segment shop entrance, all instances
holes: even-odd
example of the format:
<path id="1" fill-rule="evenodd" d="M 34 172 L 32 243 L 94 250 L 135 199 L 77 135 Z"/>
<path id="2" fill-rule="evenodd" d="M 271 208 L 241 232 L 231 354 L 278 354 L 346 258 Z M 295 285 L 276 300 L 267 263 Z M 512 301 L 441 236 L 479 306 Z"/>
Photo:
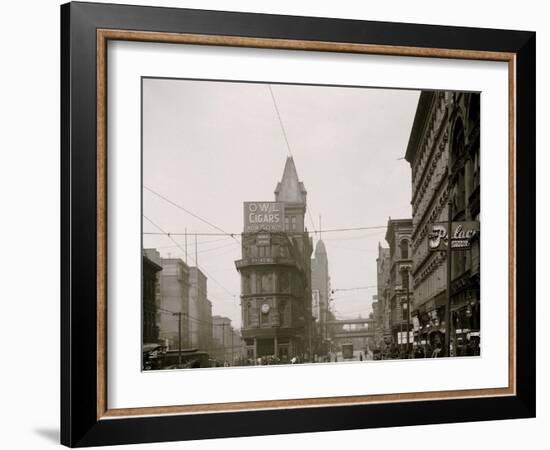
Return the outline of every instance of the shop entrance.
<path id="1" fill-rule="evenodd" d="M 289 345 L 287 344 L 280 344 L 278 347 L 278 356 L 281 361 L 285 362 L 289 360 Z"/>
<path id="2" fill-rule="evenodd" d="M 275 354 L 274 347 L 274 340 L 272 339 L 258 339 L 257 342 L 257 357 L 261 357 L 274 355 Z"/>

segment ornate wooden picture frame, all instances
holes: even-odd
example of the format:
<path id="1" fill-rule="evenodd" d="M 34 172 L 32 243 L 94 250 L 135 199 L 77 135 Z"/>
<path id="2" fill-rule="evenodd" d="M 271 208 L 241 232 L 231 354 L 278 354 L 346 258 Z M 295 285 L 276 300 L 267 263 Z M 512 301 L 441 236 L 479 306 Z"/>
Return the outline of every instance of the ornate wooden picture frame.
<path id="1" fill-rule="evenodd" d="M 61 254 L 62 268 L 61 293 L 61 442 L 69 447 L 335 430 L 422 424 L 535 417 L 535 33 L 531 32 L 390 23 L 86 3 L 76 2 L 61 6 L 61 144 L 61 197 L 62 207 Z M 503 242 L 509 253 L 508 386 L 501 388 L 257 401 L 117 409 L 109 408 L 107 401 L 107 189 L 107 45 L 108 41 L 128 41 L 291 50 L 457 59 L 497 61 L 508 63 L 509 83 L 508 139 L 509 203 L 508 243 Z"/>

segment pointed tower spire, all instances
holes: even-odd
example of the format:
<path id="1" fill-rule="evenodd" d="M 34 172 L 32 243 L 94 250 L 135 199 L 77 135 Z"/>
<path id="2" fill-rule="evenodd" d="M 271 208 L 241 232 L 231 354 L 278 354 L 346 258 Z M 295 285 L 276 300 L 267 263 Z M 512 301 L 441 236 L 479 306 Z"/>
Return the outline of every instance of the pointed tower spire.
<path id="1" fill-rule="evenodd" d="M 275 201 L 281 202 L 306 204 L 307 192 L 303 183 L 299 180 L 293 157 L 287 157 L 281 181 L 278 183 L 274 192 L 275 196 Z"/>

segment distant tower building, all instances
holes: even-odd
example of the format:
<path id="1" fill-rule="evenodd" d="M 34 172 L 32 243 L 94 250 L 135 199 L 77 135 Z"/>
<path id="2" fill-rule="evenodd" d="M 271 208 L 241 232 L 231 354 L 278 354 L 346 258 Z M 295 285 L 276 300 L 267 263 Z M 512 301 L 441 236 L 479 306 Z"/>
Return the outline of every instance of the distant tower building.
<path id="1" fill-rule="evenodd" d="M 203 272 L 197 267 L 191 267 L 189 270 L 189 309 L 188 313 L 189 343 L 190 347 L 196 348 L 207 352 L 211 339 L 208 335 L 212 336 L 211 310 L 211 306 L 207 296 L 207 279 Z"/>
<path id="2" fill-rule="evenodd" d="M 202 306 L 200 317 L 201 317 L 201 322 L 199 342 L 200 342 L 200 348 L 208 352 L 210 352 L 212 346 L 213 334 L 212 311 L 212 303 L 210 300 L 206 299 Z"/>
<path id="3" fill-rule="evenodd" d="M 289 157 L 286 161 L 282 179 L 277 185 L 275 191 L 275 202 L 244 202 L 244 230 L 242 234 L 242 259 L 236 261 L 236 267 L 241 276 L 242 337 L 245 342 L 248 358 L 257 358 L 267 356 L 275 356 L 283 360 L 296 356 L 311 355 L 313 335 L 311 303 L 312 299 L 311 280 L 311 265 L 312 243 L 304 224 L 307 201 L 307 193 L 303 183 L 299 180 L 293 158 Z"/>
<path id="4" fill-rule="evenodd" d="M 316 245 L 314 256 L 311 262 L 312 290 L 314 302 L 314 306 L 317 306 L 317 311 L 313 311 L 316 327 L 315 332 L 318 344 L 315 350 L 318 355 L 325 355 L 329 350 L 327 343 L 328 336 L 328 332 L 326 323 L 328 319 L 330 291 L 330 280 L 328 266 L 328 258 L 324 242 L 320 239 Z"/>
<path id="5" fill-rule="evenodd" d="M 239 335 L 233 328 L 231 319 L 224 316 L 215 315 L 212 317 L 213 337 L 213 341 L 214 341 L 211 354 L 214 358 L 221 362 L 232 365 L 235 363 L 235 360 L 241 358 L 241 354 L 240 347 L 241 339 Z"/>

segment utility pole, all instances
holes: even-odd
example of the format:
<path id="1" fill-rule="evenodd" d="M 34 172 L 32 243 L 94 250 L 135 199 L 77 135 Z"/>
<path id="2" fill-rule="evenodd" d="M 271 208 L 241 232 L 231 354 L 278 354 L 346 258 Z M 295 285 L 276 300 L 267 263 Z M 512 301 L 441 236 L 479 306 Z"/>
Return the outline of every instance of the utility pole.
<path id="1" fill-rule="evenodd" d="M 399 300 L 401 307 L 401 315 L 399 323 L 400 323 L 400 333 L 398 341 L 399 345 L 399 349 L 400 353 L 401 353 L 403 346 L 403 313 L 402 315 L 403 304 L 401 299 L 401 295 L 399 295 Z"/>
<path id="2" fill-rule="evenodd" d="M 446 322 L 445 331 L 445 352 L 446 356 L 451 356 L 450 347 L 451 319 L 451 288 L 452 266 L 452 240 L 451 236 L 452 230 L 452 202 L 449 200 L 447 204 L 448 208 L 447 233 L 447 260 L 446 301 L 445 324 Z"/>
<path id="3" fill-rule="evenodd" d="M 195 232 L 195 265 L 197 268 L 198 270 L 198 250 L 197 239 L 197 235 Z"/>
<path id="4" fill-rule="evenodd" d="M 224 367 L 225 365 L 226 361 L 226 357 L 225 338 L 225 322 L 222 318 L 222 345 L 223 351 Z"/>
<path id="5" fill-rule="evenodd" d="M 188 261 L 188 253 L 187 236 L 187 228 L 185 228 L 185 262 L 187 265 Z"/>
<path id="6" fill-rule="evenodd" d="M 313 316 L 310 317 L 309 332 L 309 356 L 310 362 L 313 362 L 312 342 L 312 338 L 313 320 L 314 320 Z"/>

